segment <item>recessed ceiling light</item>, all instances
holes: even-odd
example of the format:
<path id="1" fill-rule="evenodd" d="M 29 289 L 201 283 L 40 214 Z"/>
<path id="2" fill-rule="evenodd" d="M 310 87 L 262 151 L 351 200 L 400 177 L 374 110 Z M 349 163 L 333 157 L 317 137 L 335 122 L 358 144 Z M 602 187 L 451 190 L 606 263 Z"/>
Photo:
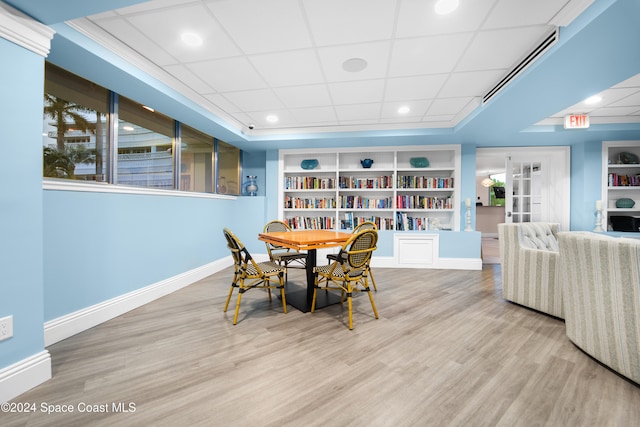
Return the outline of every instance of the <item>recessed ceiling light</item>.
<path id="1" fill-rule="evenodd" d="M 144 105 L 142 105 L 142 109 L 143 108 L 151 112 L 155 112 L 155 110 L 151 107 Z"/>
<path id="2" fill-rule="evenodd" d="M 270 123 L 275 123 L 279 120 L 277 115 L 268 115 L 266 118 L 266 120 Z"/>
<path id="3" fill-rule="evenodd" d="M 445 15 L 450 13 L 454 11 L 458 8 L 459 4 L 459 0 L 438 0 L 434 7 L 436 13 L 440 15 Z"/>
<path id="4" fill-rule="evenodd" d="M 398 114 L 402 114 L 402 115 L 406 114 L 410 112 L 410 107 L 408 106 L 402 106 L 398 108 Z"/>
<path id="5" fill-rule="evenodd" d="M 600 96 L 596 95 L 595 95 L 588 98 L 584 101 L 585 104 L 590 105 L 596 104 L 603 100 L 602 99 Z"/>
<path id="6" fill-rule="evenodd" d="M 361 58 L 352 58 L 345 61 L 342 65 L 343 69 L 348 72 L 359 72 L 365 69 L 368 65 L 367 61 Z"/>
<path id="7" fill-rule="evenodd" d="M 203 44 L 203 40 L 200 36 L 195 33 L 191 32 L 186 32 L 181 35 L 181 40 L 188 46 L 193 47 L 197 47 L 202 45 Z"/>
<path id="8" fill-rule="evenodd" d="M 133 131 L 134 129 L 134 127 L 133 126 L 125 125 L 124 127 L 123 125 L 123 130 L 129 131 Z"/>

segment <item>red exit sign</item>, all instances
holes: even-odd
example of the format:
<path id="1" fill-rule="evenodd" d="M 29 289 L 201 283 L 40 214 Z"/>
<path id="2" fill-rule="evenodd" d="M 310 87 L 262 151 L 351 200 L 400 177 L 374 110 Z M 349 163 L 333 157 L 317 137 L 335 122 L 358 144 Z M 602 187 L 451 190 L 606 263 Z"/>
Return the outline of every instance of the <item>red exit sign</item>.
<path id="1" fill-rule="evenodd" d="M 589 127 L 589 116 L 585 114 L 580 114 L 578 115 L 569 115 L 565 116 L 564 125 L 564 129 L 584 129 Z"/>

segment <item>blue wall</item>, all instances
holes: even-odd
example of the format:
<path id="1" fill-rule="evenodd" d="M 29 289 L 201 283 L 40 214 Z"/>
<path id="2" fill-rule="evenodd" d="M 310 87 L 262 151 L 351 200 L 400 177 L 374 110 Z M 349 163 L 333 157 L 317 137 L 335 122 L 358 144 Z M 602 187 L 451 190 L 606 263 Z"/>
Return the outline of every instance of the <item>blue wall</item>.
<path id="1" fill-rule="evenodd" d="M 42 234 L 43 230 L 42 179 L 42 150 L 41 146 L 44 73 L 44 62 L 43 58 L 0 38 L 0 54 L 3 64 L 0 68 L 0 81 L 2 85 L 2 101 L 0 105 L 0 147 L 4 160 L 0 172 L 0 287 L 0 317 L 13 315 L 14 336 L 0 343 L 0 368 L 10 365 L 43 350 L 44 343 L 43 320 L 43 249 Z"/>
<path id="2" fill-rule="evenodd" d="M 168 196 L 60 191 L 46 190 L 44 194 L 44 318 L 48 321 L 196 268 L 229 255 L 222 232 L 222 227 L 228 227 L 242 239 L 249 250 L 264 252 L 264 245 L 252 244 L 264 223 L 264 197 L 243 197 L 233 200 Z"/>

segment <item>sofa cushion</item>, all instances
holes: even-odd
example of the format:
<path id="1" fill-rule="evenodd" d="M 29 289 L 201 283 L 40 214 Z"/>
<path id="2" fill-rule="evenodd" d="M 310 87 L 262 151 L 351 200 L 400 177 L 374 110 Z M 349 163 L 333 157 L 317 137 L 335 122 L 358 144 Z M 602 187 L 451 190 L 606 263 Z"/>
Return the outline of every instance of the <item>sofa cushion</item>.
<path id="1" fill-rule="evenodd" d="M 536 249 L 558 252 L 559 250 L 557 239 L 548 223 L 523 223 L 521 226 L 521 244 L 525 247 Z"/>

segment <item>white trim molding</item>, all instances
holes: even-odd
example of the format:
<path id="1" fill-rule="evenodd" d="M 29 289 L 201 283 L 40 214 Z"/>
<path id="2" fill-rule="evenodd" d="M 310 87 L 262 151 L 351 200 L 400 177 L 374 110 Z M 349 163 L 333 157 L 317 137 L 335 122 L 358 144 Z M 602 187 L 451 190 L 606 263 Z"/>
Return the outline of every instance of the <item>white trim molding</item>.
<path id="1" fill-rule="evenodd" d="M 196 282 L 229 266 L 233 263 L 230 255 L 224 258 L 145 287 L 102 302 L 68 314 L 46 322 L 44 326 L 44 334 L 45 346 L 48 346 L 93 327 L 178 290 Z"/>
<path id="2" fill-rule="evenodd" d="M 51 360 L 49 352 L 45 350 L 0 370 L 0 403 L 7 402 L 50 379 L 52 375 Z"/>
<path id="3" fill-rule="evenodd" d="M 0 2 L 0 37 L 12 42 L 33 52 L 43 57 L 47 57 L 50 51 L 51 40 L 55 32 L 53 29 L 36 21 L 14 8 L 1 1 Z"/>

